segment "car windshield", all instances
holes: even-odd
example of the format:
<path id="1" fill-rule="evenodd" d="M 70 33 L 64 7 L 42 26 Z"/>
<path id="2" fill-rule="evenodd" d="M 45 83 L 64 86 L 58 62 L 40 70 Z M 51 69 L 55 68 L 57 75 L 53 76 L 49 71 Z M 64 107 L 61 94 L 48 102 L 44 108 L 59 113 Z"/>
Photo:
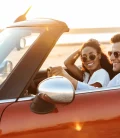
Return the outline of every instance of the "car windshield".
<path id="1" fill-rule="evenodd" d="M 22 27 L 20 28 L 8 28 L 1 32 L 0 35 L 0 84 L 2 84 L 6 79 L 11 72 L 12 71 L 23 56 L 28 50 L 39 36 L 40 36 L 43 31 L 42 29 L 38 28 L 32 28 Z"/>

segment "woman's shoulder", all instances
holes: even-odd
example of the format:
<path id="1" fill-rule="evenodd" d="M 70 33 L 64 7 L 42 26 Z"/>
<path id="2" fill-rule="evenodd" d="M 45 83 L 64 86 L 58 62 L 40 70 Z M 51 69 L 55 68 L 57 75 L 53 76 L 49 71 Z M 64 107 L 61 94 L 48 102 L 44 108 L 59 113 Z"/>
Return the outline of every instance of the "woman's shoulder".
<path id="1" fill-rule="evenodd" d="M 107 74 L 109 73 L 104 69 L 102 68 L 94 72 L 97 73 L 106 73 L 104 74 L 108 73 Z"/>
<path id="2" fill-rule="evenodd" d="M 104 68 L 103 70 L 102 68 L 94 72 L 89 81 L 89 84 L 93 84 L 97 82 L 101 84 L 103 86 L 107 86 L 108 82 L 109 84 L 110 78 L 108 73 Z"/>

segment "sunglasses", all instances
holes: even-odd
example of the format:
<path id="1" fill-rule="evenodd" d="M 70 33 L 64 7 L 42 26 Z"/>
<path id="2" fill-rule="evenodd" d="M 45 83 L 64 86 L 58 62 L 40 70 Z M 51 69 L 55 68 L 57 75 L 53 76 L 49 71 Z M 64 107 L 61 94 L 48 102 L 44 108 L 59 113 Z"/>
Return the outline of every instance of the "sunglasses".
<path id="1" fill-rule="evenodd" d="M 92 54 L 88 56 L 82 56 L 84 57 L 81 56 L 82 63 L 83 62 L 87 62 L 89 56 L 90 61 L 91 60 L 95 60 L 96 59 L 96 55 L 94 54 Z"/>
<path id="2" fill-rule="evenodd" d="M 118 51 L 113 51 L 115 52 L 109 51 L 108 52 L 108 56 L 114 55 L 115 58 L 118 58 L 120 56 L 120 52 Z"/>

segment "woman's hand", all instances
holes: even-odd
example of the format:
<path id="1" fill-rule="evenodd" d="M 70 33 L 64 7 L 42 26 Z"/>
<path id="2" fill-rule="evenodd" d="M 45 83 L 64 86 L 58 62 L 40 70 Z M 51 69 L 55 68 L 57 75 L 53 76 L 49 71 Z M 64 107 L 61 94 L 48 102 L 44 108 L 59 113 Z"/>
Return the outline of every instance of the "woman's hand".
<path id="1" fill-rule="evenodd" d="M 61 76 L 66 77 L 70 82 L 71 80 L 71 82 L 76 90 L 77 84 L 77 80 L 70 76 L 61 66 L 56 66 L 58 67 L 51 67 L 50 66 L 48 75 L 49 77 L 54 76 Z"/>
<path id="2" fill-rule="evenodd" d="M 67 77 L 69 74 L 60 66 L 56 66 L 58 67 L 52 67 L 48 68 L 48 77 L 55 76 L 62 76 Z"/>
<path id="3" fill-rule="evenodd" d="M 70 72 L 70 73 L 74 74 L 72 75 L 76 77 L 74 78 L 77 78 L 77 80 L 83 81 L 83 74 L 84 74 L 82 70 L 75 64 L 76 60 L 79 58 L 81 53 L 80 49 L 78 49 L 78 50 L 71 54 L 64 62 L 64 64 Z"/>

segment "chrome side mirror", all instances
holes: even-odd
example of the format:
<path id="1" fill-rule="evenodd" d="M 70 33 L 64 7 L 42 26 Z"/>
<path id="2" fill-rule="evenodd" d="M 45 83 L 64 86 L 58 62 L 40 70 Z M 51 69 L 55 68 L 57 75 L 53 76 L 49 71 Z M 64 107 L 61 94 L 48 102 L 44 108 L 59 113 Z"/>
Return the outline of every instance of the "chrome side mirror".
<path id="1" fill-rule="evenodd" d="M 74 97 L 74 92 L 75 94 L 74 88 L 72 84 L 69 80 L 64 77 L 60 76 L 56 76 L 48 78 L 41 82 L 38 86 L 38 91 L 39 95 L 42 94 L 46 94 L 53 102 L 58 103 L 68 103 L 72 101 Z"/>
<path id="2" fill-rule="evenodd" d="M 55 77 L 51 77 L 44 80 L 38 85 L 38 93 L 33 101 L 31 105 L 31 109 L 33 112 L 40 113 L 47 113 L 51 111 L 51 110 L 55 108 L 54 104 L 57 103 L 68 103 L 72 102 L 72 99 L 73 101 L 75 95 L 75 91 L 73 86 L 71 82 L 66 78 L 61 76 L 53 76 Z M 50 107 L 47 107 L 47 103 L 48 105 Z"/>

